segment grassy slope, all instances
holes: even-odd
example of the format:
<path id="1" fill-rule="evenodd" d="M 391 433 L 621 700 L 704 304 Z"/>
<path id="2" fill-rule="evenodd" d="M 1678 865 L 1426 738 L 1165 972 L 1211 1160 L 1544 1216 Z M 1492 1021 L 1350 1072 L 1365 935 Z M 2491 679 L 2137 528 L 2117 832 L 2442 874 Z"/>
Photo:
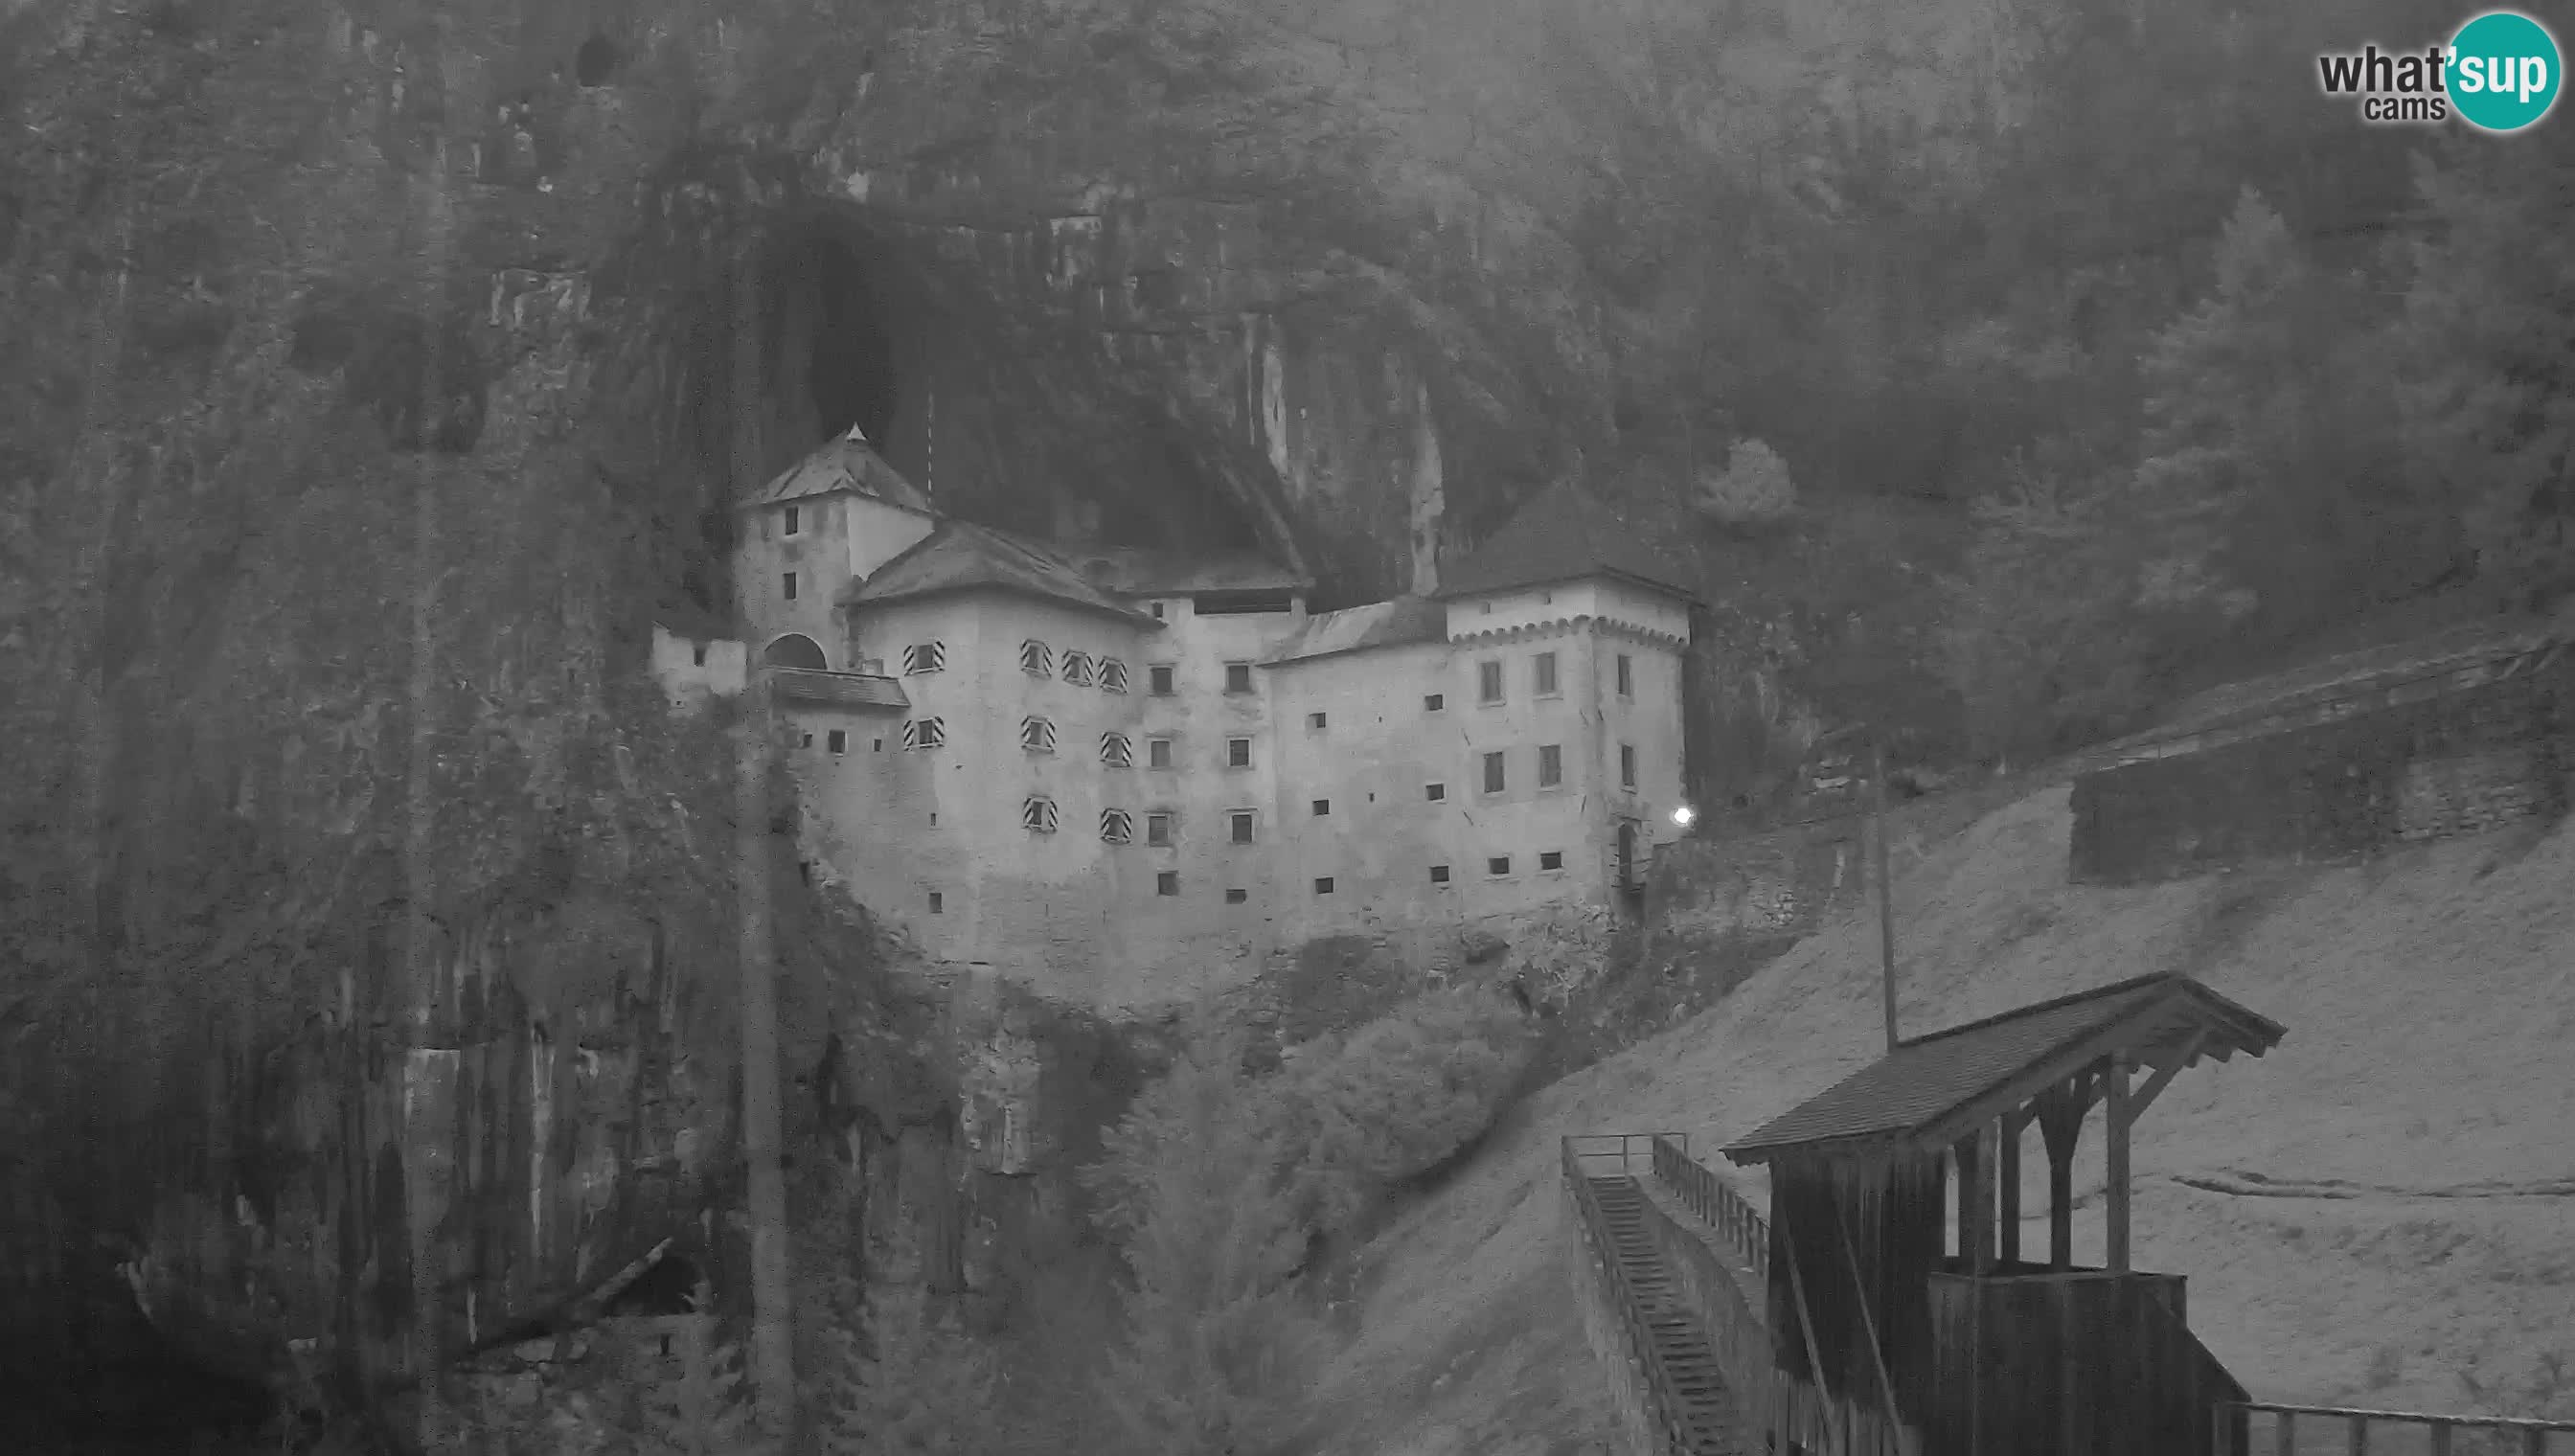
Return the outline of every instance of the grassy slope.
<path id="1" fill-rule="evenodd" d="M 2059 786 L 1994 813 L 1922 863 L 1898 888 L 1904 1027 L 1927 1031 L 2134 973 L 2188 971 L 2287 1025 L 2287 1040 L 2267 1058 L 2195 1068 L 2158 1098 L 2137 1131 L 2137 1264 L 2190 1277 L 2193 1326 L 2257 1394 L 2463 1410 L 2567 1405 L 2575 1392 L 2536 1375 L 2551 1354 L 2575 1361 L 2575 1195 L 2505 1191 L 2575 1177 L 2575 826 L 2501 833 L 2405 851 L 2371 866 L 2250 872 L 2127 890 L 2065 883 L 2066 791 Z M 1355 1341 L 1331 1370 L 1310 1449 L 1320 1453 L 1588 1453 L 1608 1434 L 1605 1393 L 1563 1289 L 1555 1137 L 1572 1131 L 1679 1129 L 1703 1149 L 1750 1128 L 1867 1060 L 1879 1047 L 1873 916 L 1817 934 L 1696 1020 L 1544 1090 L 1461 1174 L 1384 1233 Z M 2309 1186 L 2307 1197 L 2204 1192 L 2174 1180 L 2246 1173 Z M 2101 1176 L 2097 1113 L 2077 1163 L 2077 1198 L 2097 1198 Z M 2077 1215 L 2078 1257 L 2099 1258 L 2100 1220 L 2090 1204 Z M 2044 1188 L 2033 1137 L 2032 1188 Z"/>

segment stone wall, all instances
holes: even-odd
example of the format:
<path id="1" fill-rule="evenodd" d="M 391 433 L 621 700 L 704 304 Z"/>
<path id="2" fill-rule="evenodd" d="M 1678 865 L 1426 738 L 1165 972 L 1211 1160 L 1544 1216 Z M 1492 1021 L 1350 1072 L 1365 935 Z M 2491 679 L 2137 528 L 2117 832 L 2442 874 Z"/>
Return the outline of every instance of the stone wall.
<path id="1" fill-rule="evenodd" d="M 1342 934 L 1311 938 L 1273 954 L 1257 979 L 1223 998 L 1230 1015 L 1244 1024 L 1270 1029 L 1287 1045 L 1360 1026 L 1412 996 L 1451 985 L 1517 985 L 1534 1005 L 1563 1006 L 1590 985 L 1613 960 L 1613 947 L 1626 928 L 1608 905 L 1567 901 L 1445 923 L 1388 927 L 1371 934 Z"/>
<path id="2" fill-rule="evenodd" d="M 1651 962 L 1718 960 L 1742 973 L 1837 917 L 1863 909 L 1873 891 L 1867 812 L 1862 807 L 1747 832 L 1720 826 L 1658 849 L 1646 892 L 1644 958 Z M 1986 814 L 2042 786 L 2053 774 L 2041 771 L 1986 779 L 1890 804 L 1886 815 L 1890 866 L 1898 874 Z"/>
<path id="3" fill-rule="evenodd" d="M 2071 872 L 2077 880 L 2117 883 L 2171 878 L 2256 859 L 2336 859 L 2366 854 L 2387 844 L 2481 831 L 2527 816 L 2559 812 L 2567 801 L 2569 764 L 2575 764 L 2575 660 L 2561 654 L 2459 691 L 2380 693 L 2269 732 L 2257 730 L 2206 747 L 2111 765 L 2077 777 L 2072 796 Z"/>

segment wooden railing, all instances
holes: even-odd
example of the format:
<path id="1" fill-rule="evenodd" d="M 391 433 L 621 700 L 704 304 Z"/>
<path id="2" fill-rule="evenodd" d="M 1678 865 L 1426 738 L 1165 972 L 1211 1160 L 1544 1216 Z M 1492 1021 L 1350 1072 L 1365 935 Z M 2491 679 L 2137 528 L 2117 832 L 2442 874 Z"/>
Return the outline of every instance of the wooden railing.
<path id="1" fill-rule="evenodd" d="M 1756 1284 L 1766 1288 L 1769 1272 L 1769 1230 L 1766 1220 L 1724 1179 L 1688 1155 L 1686 1135 L 1657 1134 L 1652 1141 L 1652 1169 L 1656 1177 L 1693 1213 L 1724 1237 L 1753 1274 Z"/>
<path id="2" fill-rule="evenodd" d="M 2575 1451 L 2575 1421 L 2493 1416 L 2442 1415 L 2239 1400 L 2219 1407 L 2216 1417 L 2217 1456 L 2322 1456 L 2326 1453 L 2346 1453 L 2350 1456 L 2564 1456 Z"/>
<path id="3" fill-rule="evenodd" d="M 1626 1336 L 1627 1353 L 1641 1377 L 1646 1422 L 1661 1449 L 1680 1456 L 1687 1450 L 1667 1372 L 1663 1370 L 1644 1320 L 1645 1311 L 1618 1258 L 1589 1180 L 1600 1161 L 1615 1158 L 1618 1175 L 1631 1176 L 1629 1157 L 1630 1144 L 1651 1142 L 1650 1135 L 1630 1134 L 1566 1135 L 1561 1142 L 1562 1176 L 1577 1215 L 1575 1232 L 1585 1245 L 1592 1266 L 1603 1274 Z"/>

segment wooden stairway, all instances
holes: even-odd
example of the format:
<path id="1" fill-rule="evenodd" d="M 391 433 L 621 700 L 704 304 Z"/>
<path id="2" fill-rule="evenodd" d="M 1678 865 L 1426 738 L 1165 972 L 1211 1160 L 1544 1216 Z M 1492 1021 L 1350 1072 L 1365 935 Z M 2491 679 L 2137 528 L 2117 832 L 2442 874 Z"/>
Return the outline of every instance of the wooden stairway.
<path id="1" fill-rule="evenodd" d="M 1718 1365 L 1702 1325 L 1681 1300 L 1646 1228 L 1645 1196 L 1633 1175 L 1587 1177 L 1586 1181 L 1602 1217 L 1623 1288 L 1649 1333 L 1659 1386 L 1675 1407 L 1667 1413 L 1679 1430 L 1680 1442 L 1674 1449 L 1689 1456 L 1750 1456 L 1741 1442 L 1735 1409 L 1720 1378 Z"/>

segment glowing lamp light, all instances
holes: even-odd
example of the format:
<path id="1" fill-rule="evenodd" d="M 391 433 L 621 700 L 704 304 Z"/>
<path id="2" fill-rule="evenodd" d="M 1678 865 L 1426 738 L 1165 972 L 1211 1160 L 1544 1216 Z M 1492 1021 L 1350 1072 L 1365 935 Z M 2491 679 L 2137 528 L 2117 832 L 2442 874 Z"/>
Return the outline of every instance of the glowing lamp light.
<path id="1" fill-rule="evenodd" d="M 1691 806 L 1684 804 L 1675 808 L 1671 814 L 1672 821 L 1677 825 L 1685 827 L 1695 819 L 1695 811 Z"/>

